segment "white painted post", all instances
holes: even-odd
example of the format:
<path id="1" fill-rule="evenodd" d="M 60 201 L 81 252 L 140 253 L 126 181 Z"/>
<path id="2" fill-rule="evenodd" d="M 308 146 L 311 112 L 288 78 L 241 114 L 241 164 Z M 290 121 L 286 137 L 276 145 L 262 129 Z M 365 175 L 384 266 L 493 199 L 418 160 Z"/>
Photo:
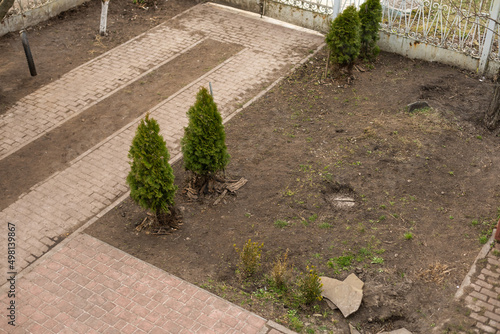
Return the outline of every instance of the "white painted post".
<path id="1" fill-rule="evenodd" d="M 107 19 L 107 14 L 109 3 L 110 0 L 102 0 L 102 6 L 100 22 L 100 35 L 102 36 L 106 35 Z"/>
<path id="2" fill-rule="evenodd" d="M 332 21 L 339 15 L 341 7 L 341 4 L 342 0 L 333 0 L 333 6 Z"/>
<path id="3" fill-rule="evenodd" d="M 483 75 L 486 70 L 488 63 L 489 56 L 493 42 L 493 40 L 496 36 L 495 31 L 497 19 L 498 19 L 500 10 L 500 0 L 494 0 L 494 2 L 490 14 L 490 18 L 483 47 L 482 53 L 480 58 L 479 67 L 479 73 Z"/>

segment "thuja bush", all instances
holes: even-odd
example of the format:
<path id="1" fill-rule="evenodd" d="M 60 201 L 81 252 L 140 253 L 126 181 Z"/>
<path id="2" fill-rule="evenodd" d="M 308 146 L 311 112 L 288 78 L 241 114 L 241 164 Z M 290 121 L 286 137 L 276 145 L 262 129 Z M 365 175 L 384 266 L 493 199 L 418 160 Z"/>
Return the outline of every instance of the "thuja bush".
<path id="1" fill-rule="evenodd" d="M 301 302 L 305 304 L 310 304 L 317 300 L 322 300 L 322 284 L 318 274 L 315 267 L 311 265 L 311 268 L 307 267 L 308 271 L 306 274 L 302 273 L 298 280 L 297 284 L 298 292 L 298 296 Z"/>
<path id="2" fill-rule="evenodd" d="M 225 133 L 222 118 L 212 97 L 208 92 L 206 88 L 202 87 L 197 95 L 195 104 L 190 108 L 188 112 L 189 123 L 185 130 L 184 136 L 181 141 L 185 169 L 191 171 L 198 176 L 209 176 L 219 171 L 224 170 L 229 160 L 229 155 L 225 143 Z"/>
<path id="3" fill-rule="evenodd" d="M 375 44 L 379 39 L 379 30 L 382 17 L 382 8 L 380 0 L 368 0 L 360 6 L 359 14 L 361 26 L 360 25 L 361 39 L 361 44 L 360 57 L 369 60 L 375 58 L 380 52 L 380 48 Z"/>
<path id="4" fill-rule="evenodd" d="M 239 260 L 237 265 L 238 269 L 238 274 L 244 278 L 249 277 L 256 273 L 258 269 L 261 265 L 261 250 L 264 245 L 263 243 L 259 245 L 257 242 L 252 242 L 250 238 L 245 244 L 241 250 L 236 245 L 232 245 L 235 249 L 239 256 Z"/>
<path id="5" fill-rule="evenodd" d="M 361 41 L 360 40 L 360 21 L 358 13 L 355 7 L 351 5 L 346 8 L 331 24 L 330 29 L 326 37 L 326 42 L 331 51 L 331 56 L 333 61 L 341 66 L 347 66 L 349 73 L 351 73 L 352 67 L 360 52 Z"/>
<path id="6" fill-rule="evenodd" d="M 131 169 L 127 177 L 127 182 L 130 186 L 132 199 L 142 207 L 150 210 L 155 214 L 156 218 L 162 213 L 166 214 L 170 213 L 170 209 L 174 204 L 174 199 L 177 188 L 174 183 L 174 176 L 173 171 L 169 163 L 170 156 L 165 142 L 163 138 L 159 133 L 160 128 L 156 120 L 150 119 L 148 113 L 145 118 L 139 124 L 128 155 L 130 159 Z"/>

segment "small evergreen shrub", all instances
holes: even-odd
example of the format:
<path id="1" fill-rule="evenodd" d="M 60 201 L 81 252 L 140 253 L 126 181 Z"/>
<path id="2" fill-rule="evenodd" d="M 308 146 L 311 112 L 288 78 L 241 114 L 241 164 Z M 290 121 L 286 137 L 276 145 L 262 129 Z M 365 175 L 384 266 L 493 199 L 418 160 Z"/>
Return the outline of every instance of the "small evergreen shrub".
<path id="1" fill-rule="evenodd" d="M 297 285 L 300 298 L 301 302 L 305 304 L 310 304 L 317 300 L 322 300 L 321 291 L 322 293 L 322 284 L 317 272 L 314 266 L 311 266 L 311 268 L 307 267 L 308 273 L 305 274 L 301 273 L 301 276 L 298 281 Z"/>
<path id="2" fill-rule="evenodd" d="M 361 44 L 360 57 L 368 60 L 376 57 L 380 52 L 380 48 L 375 44 L 379 39 L 379 30 L 382 17 L 382 8 L 380 0 L 368 0 L 360 6 L 359 14 L 361 25 Z"/>
<path id="3" fill-rule="evenodd" d="M 250 238 L 246 243 L 241 250 L 236 245 L 232 245 L 235 249 L 239 256 L 239 261 L 237 265 L 239 273 L 243 278 L 249 277 L 256 273 L 261 264 L 261 250 L 264 244 L 263 243 L 259 245 L 257 242 L 252 242 Z"/>
<path id="4" fill-rule="evenodd" d="M 209 176 L 219 171 L 224 170 L 229 160 L 229 155 L 225 143 L 225 133 L 222 118 L 212 97 L 204 86 L 200 90 L 197 95 L 195 104 L 188 110 L 189 123 L 185 130 L 184 136 L 181 141 L 182 150 L 184 158 L 185 169 L 191 171 L 198 176 Z"/>
<path id="5" fill-rule="evenodd" d="M 132 199 L 142 207 L 151 210 L 157 217 L 161 213 L 170 214 L 170 209 L 174 204 L 174 199 L 177 188 L 174 183 L 174 176 L 173 171 L 169 163 L 170 156 L 163 137 L 159 133 L 160 128 L 156 120 L 150 119 L 148 113 L 145 118 L 140 123 L 136 131 L 128 156 L 131 160 L 130 164 L 131 168 L 126 180 L 130 187 Z"/>
<path id="6" fill-rule="evenodd" d="M 326 37 L 326 42 L 331 51 L 331 56 L 333 61 L 341 66 L 347 66 L 350 74 L 355 61 L 360 53 L 361 42 L 360 37 L 360 21 L 358 13 L 355 7 L 351 5 L 346 8 L 331 24 L 330 29 Z"/>

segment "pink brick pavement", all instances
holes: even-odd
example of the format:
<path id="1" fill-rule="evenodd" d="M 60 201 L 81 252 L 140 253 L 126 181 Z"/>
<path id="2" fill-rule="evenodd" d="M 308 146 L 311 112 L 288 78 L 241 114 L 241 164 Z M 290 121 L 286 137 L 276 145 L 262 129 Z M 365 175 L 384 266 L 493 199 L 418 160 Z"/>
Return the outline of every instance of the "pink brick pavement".
<path id="1" fill-rule="evenodd" d="M 475 273 L 471 278 L 471 282 L 463 298 L 467 306 L 471 311 L 470 316 L 475 322 L 475 330 L 481 333 L 491 333 L 500 334 L 500 245 L 497 244 L 489 250 L 484 259 L 477 259 L 486 261 L 485 265 L 477 264 L 478 268 Z"/>
<path id="2" fill-rule="evenodd" d="M 200 86 L 207 86 L 211 81 L 214 91 L 214 97 L 225 120 L 232 116 L 242 104 L 254 97 L 256 91 L 260 91 L 276 80 L 322 43 L 323 37 L 311 32 L 287 28 L 260 19 L 257 15 L 253 16 L 210 4 L 196 6 L 133 40 L 70 72 L 72 77 L 88 80 L 86 90 L 100 85 L 102 73 L 98 71 L 94 62 L 122 61 L 125 72 L 131 62 L 136 65 L 137 60 L 125 55 L 144 55 L 149 49 L 161 51 L 151 53 L 146 63 L 154 67 L 170 55 L 165 53 L 172 48 L 175 55 L 207 38 L 225 42 L 241 43 L 242 50 L 151 109 L 152 116 L 158 120 L 172 157 L 180 153 L 179 141 L 187 124 L 186 112 L 194 102 L 196 93 Z M 72 162 L 68 168 L 52 176 L 34 187 L 22 197 L 0 213 L 0 224 L 15 223 L 17 230 L 17 250 L 19 271 L 25 268 L 49 250 L 60 238 L 104 209 L 128 190 L 125 180 L 129 168 L 127 155 L 138 121 L 134 121 L 109 137 Z M 0 271 L 5 272 L 7 254 L 0 252 Z M 64 85 L 58 81 L 52 84 L 60 84 L 63 96 L 72 96 L 71 85 L 68 92 L 64 94 Z M 52 119 L 58 118 L 52 109 L 41 113 Z M 46 95 L 50 93 L 45 86 L 32 94 Z M 0 233 L 0 244 L 6 243 L 6 233 Z M 171 39 L 185 49 L 173 47 Z M 12 117 L 24 117 L 13 112 Z M 44 122 L 42 116 L 36 121 Z M 0 138 L 0 145 L 6 141 Z M 195 40 L 192 36 L 202 36 Z M 79 112 L 85 112 L 83 106 Z"/>
<path id="3" fill-rule="evenodd" d="M 9 221 L 16 224 L 16 270 L 23 273 L 16 280 L 17 328 L 9 327 L 4 317 L 0 325 L 0 333 L 281 333 L 286 332 L 264 319 L 141 261 L 85 234 L 76 233 L 47 253 L 57 240 L 99 213 L 127 191 L 125 176 L 128 169 L 126 153 L 138 122 L 132 122 L 72 162 L 70 167 L 35 186 L 16 202 L 0 213 L 0 225 L 5 232 Z M 4 157 L 122 88 L 208 38 L 243 45 L 243 50 L 150 110 L 154 118 L 158 119 L 172 156 L 179 155 L 179 140 L 187 121 L 185 113 L 193 101 L 198 87 L 212 81 L 215 91 L 215 99 L 225 119 L 230 118 L 242 104 L 289 70 L 322 42 L 322 36 L 273 24 L 244 13 L 207 4 L 196 7 L 78 68 L 21 100 L 0 119 L 0 128 L 9 130 L 0 133 L 0 160 Z M 491 250 L 486 256 L 487 266 L 472 277 L 470 289 L 464 297 L 478 333 L 500 333 L 500 289 L 497 283 L 500 277 L 500 260 Z M 4 280 L 0 292 L 0 305 L 6 314 L 8 284 Z M 0 254 L 0 271 L 8 272 L 6 252 Z M 7 233 L 0 233 L 0 245 L 7 245 Z M 138 58 L 143 59 L 140 67 L 136 67 Z M 32 262 L 31 268 L 22 272 Z"/>
<path id="4" fill-rule="evenodd" d="M 118 198 L 127 193 L 125 178 L 128 168 L 127 153 L 138 122 L 136 119 L 73 161 L 69 167 L 34 186 L 14 203 L 0 213 L 0 225 L 5 233 L 0 233 L 0 245 L 7 245 L 7 223 L 16 225 L 16 328 L 9 326 L 4 315 L 0 324 L 0 332 L 14 333 L 266 333 L 270 331 L 287 332 L 262 318 L 126 254 L 87 235 L 71 232 L 108 207 Z M 239 111 L 242 105 L 282 76 L 322 44 L 323 37 L 308 31 L 281 26 L 252 15 L 209 4 L 199 5 L 84 65 L 21 100 L 0 119 L 0 127 L 7 130 L 0 135 L 0 159 L 6 156 L 137 79 L 208 38 L 243 45 L 241 51 L 151 109 L 150 113 L 158 120 L 172 156 L 179 155 L 179 142 L 187 123 L 186 112 L 194 101 L 196 91 L 211 82 L 214 88 L 214 96 L 225 121 Z M 4 280 L 0 289 L 1 315 L 7 314 L 9 284 Z M 0 271 L 8 275 L 7 252 L 0 252 Z M 142 59 L 143 67 L 137 68 L 137 59 Z M 55 247 L 62 237 L 68 238 Z"/>
<path id="5" fill-rule="evenodd" d="M 267 333 L 273 329 L 266 326 L 267 321 L 261 317 L 237 306 L 92 237 L 82 233 L 72 236 L 69 242 L 62 244 L 38 261 L 36 267 L 16 282 L 16 327 L 8 325 L 3 315 L 0 324 L 0 333 L 200 333 Z M 0 304 L 4 310 L 9 300 L 4 287 L 1 292 Z"/>

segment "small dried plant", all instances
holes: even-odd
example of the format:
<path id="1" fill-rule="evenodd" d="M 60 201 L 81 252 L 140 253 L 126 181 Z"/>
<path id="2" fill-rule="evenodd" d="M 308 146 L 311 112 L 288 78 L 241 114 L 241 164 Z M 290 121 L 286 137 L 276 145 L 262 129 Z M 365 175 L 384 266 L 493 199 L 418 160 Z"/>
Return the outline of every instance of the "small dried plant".
<path id="1" fill-rule="evenodd" d="M 271 275 L 272 281 L 274 286 L 278 289 L 283 290 L 287 290 L 287 283 L 291 275 L 291 269 L 288 263 L 288 255 L 289 249 L 287 249 L 285 253 L 281 255 L 277 256 L 272 268 Z"/>
<path id="2" fill-rule="evenodd" d="M 239 261 L 237 265 L 238 269 L 238 273 L 244 278 L 250 277 L 256 273 L 261 264 L 261 250 L 264 244 L 263 242 L 260 246 L 257 242 L 252 242 L 250 238 L 245 244 L 241 250 L 234 244 L 235 251 L 239 254 Z"/>

